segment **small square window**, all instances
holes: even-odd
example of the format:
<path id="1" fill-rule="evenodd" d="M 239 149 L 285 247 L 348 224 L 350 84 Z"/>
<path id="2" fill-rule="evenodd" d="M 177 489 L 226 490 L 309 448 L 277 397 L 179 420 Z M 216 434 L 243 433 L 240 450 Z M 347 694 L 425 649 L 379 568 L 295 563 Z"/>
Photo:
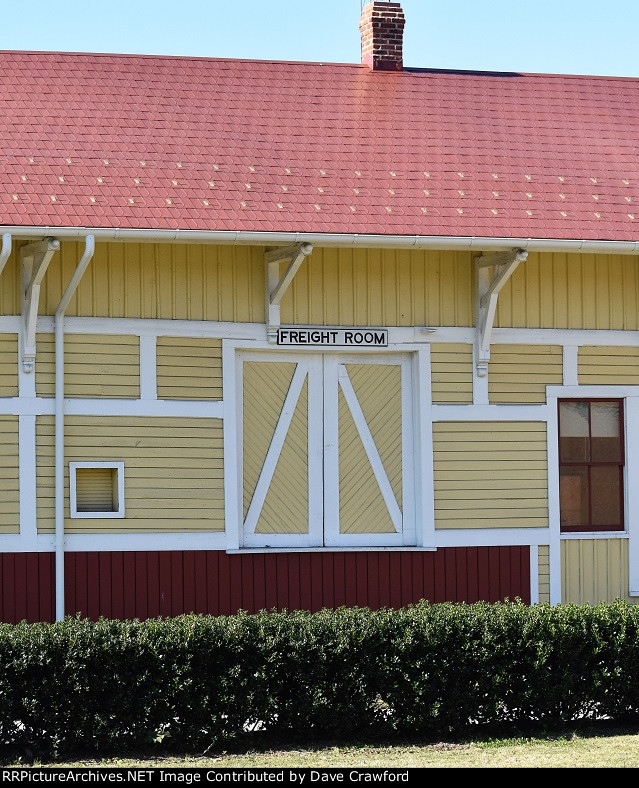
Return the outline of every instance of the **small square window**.
<path id="1" fill-rule="evenodd" d="M 124 462 L 71 462 L 69 466 L 70 488 L 70 513 L 72 518 L 124 518 Z"/>

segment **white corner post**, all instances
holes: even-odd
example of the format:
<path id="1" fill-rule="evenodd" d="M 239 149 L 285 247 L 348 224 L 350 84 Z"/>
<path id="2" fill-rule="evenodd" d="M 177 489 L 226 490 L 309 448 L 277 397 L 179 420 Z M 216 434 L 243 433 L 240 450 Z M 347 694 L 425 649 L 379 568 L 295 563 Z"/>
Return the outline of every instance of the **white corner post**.
<path id="1" fill-rule="evenodd" d="M 514 249 L 509 251 L 479 256 L 475 258 L 476 341 L 476 363 L 478 376 L 484 378 L 487 374 L 488 364 L 490 357 L 490 347 L 499 293 L 521 262 L 527 260 L 528 252 L 522 249 Z"/>
<path id="2" fill-rule="evenodd" d="M 280 303 L 283 296 L 290 285 L 305 258 L 313 252 L 313 246 L 309 243 L 301 243 L 265 253 L 266 273 L 266 312 L 267 338 L 269 342 L 273 343 L 277 342 L 277 331 L 281 324 L 280 311 Z M 287 259 L 291 261 L 284 273 L 280 277 L 280 264 Z"/>
<path id="3" fill-rule="evenodd" d="M 60 249 L 60 242 L 57 238 L 47 237 L 40 241 L 34 242 L 22 247 L 20 253 L 22 276 L 22 362 L 24 371 L 28 373 L 32 372 L 34 365 L 36 353 L 36 328 L 41 284 L 54 253 Z"/>
<path id="4" fill-rule="evenodd" d="M 64 399 L 64 315 L 70 301 L 80 281 L 94 254 L 95 243 L 94 236 L 88 235 L 85 239 L 85 250 L 55 312 L 54 324 L 55 336 L 55 597 L 56 621 L 63 620 L 65 613 L 64 577 L 64 553 L 65 549 L 64 538 Z"/>

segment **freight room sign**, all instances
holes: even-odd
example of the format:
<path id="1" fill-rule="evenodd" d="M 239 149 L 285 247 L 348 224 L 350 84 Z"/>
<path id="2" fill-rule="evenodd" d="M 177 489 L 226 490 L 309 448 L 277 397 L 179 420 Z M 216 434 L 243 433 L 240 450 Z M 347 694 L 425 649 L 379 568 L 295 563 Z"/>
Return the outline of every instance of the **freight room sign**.
<path id="1" fill-rule="evenodd" d="M 277 344 L 281 346 L 308 347 L 352 347 L 361 348 L 378 347 L 382 348 L 388 346 L 388 330 L 380 328 L 338 328 L 317 326 L 319 327 L 282 327 L 277 330 Z"/>

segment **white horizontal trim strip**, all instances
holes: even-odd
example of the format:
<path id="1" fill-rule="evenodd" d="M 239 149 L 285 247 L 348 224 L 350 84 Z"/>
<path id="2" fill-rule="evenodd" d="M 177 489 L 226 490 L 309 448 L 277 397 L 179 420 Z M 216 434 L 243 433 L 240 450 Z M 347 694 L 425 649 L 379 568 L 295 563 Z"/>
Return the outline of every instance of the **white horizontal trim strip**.
<path id="1" fill-rule="evenodd" d="M 103 399 L 66 399 L 65 404 L 65 415 L 108 416 L 179 417 L 208 418 L 223 418 L 223 403 L 219 401 L 210 402 L 206 401 L 136 400 Z"/>
<path id="2" fill-rule="evenodd" d="M 548 386 L 546 390 L 548 399 L 555 398 L 572 398 L 570 397 L 582 398 L 613 397 L 617 398 L 628 397 L 639 397 L 639 386 L 600 385 L 584 385 L 580 386 Z"/>
<path id="3" fill-rule="evenodd" d="M 90 399 L 68 398 L 65 402 L 65 414 L 79 416 L 163 417 L 224 418 L 224 407 L 222 401 L 190 401 L 122 399 Z M 54 415 L 54 398 L 0 398 L 0 415 Z"/>
<path id="4" fill-rule="evenodd" d="M 82 551 L 145 551 L 186 550 L 225 550 L 225 532 L 213 533 L 187 532 L 181 533 L 165 532 L 167 533 L 121 533 L 99 534 L 66 534 L 65 539 L 65 552 Z M 38 535 L 36 546 L 37 551 L 45 552 L 54 551 L 54 535 Z M 0 536 L 0 552 L 34 552 L 32 545 L 28 550 L 20 547 L 13 549 L 5 547 L 4 538 Z"/>
<path id="5" fill-rule="evenodd" d="M 131 318 L 106 318 L 66 317 L 65 322 L 65 333 L 86 334 L 169 336 L 233 339 L 253 341 L 266 343 L 266 328 L 264 323 L 247 323 Z M 570 346 L 639 346 L 639 331 L 576 329 L 549 329 L 495 328 L 491 338 L 491 344 L 565 345 Z M 427 343 L 474 343 L 475 329 L 471 327 L 429 327 L 425 326 L 407 327 L 387 326 L 389 334 L 389 345 L 413 343 L 420 345 Z M 0 333 L 18 333 L 20 326 L 20 316 L 0 316 Z M 38 318 L 37 332 L 53 333 L 53 317 L 43 316 Z M 276 348 L 271 344 L 266 344 L 269 349 Z M 309 349 L 299 348 L 307 353 Z"/>
<path id="6" fill-rule="evenodd" d="M 606 539 L 628 539 L 630 535 L 626 532 L 614 532 L 609 531 L 605 532 L 578 532 L 560 533 L 560 539 L 563 540 Z"/>
<path id="7" fill-rule="evenodd" d="M 469 250 L 487 251 L 520 248 L 531 251 L 544 251 L 598 253 L 635 254 L 639 251 L 639 242 L 634 240 L 622 241 L 602 241 L 571 239 L 512 238 L 475 236 L 376 235 L 371 234 L 227 231 L 218 230 L 150 229 L 30 226 L 12 226 L 0 226 L 0 233 L 11 233 L 15 239 L 36 239 L 48 236 L 54 236 L 63 239 L 78 239 L 93 235 L 97 241 L 113 240 L 141 242 L 170 242 L 226 244 L 283 245 L 307 242 L 320 246 L 334 246 L 380 248 L 401 248 Z"/>
<path id="8" fill-rule="evenodd" d="M 437 549 L 433 547 L 403 546 L 344 546 L 343 545 L 330 547 L 296 547 L 268 548 L 252 547 L 237 549 L 226 549 L 227 554 L 260 553 L 306 553 L 361 552 L 433 552 Z"/>
<path id="9" fill-rule="evenodd" d="M 540 421 L 544 422 L 548 420 L 548 405 L 510 405 L 506 404 L 494 405 L 432 405 L 433 422 L 448 421 Z"/>
<path id="10" fill-rule="evenodd" d="M 451 529 L 445 530 L 435 529 L 435 543 L 437 547 L 463 547 L 486 546 L 511 546 L 549 544 L 550 528 L 490 528 L 478 529 Z"/>
<path id="11" fill-rule="evenodd" d="M 12 315 L 2 315 L 0 318 L 0 333 L 18 333 L 20 330 L 20 317 Z"/>
<path id="12" fill-rule="evenodd" d="M 105 318 L 65 317 L 65 333 L 72 334 L 140 335 L 151 336 L 182 336 L 200 338 L 229 338 L 251 340 L 266 340 L 266 328 L 264 323 L 251 323 L 132 318 Z M 38 318 L 37 331 L 45 333 L 54 332 L 54 322 L 52 317 L 44 316 Z M 0 329 L 4 328 L 0 321 Z"/>
<path id="13" fill-rule="evenodd" d="M 273 548 L 255 547 L 225 551 L 231 553 L 256 552 L 339 552 L 396 551 L 411 552 L 432 551 L 439 547 L 507 546 L 549 544 L 549 528 L 494 528 L 490 529 L 455 529 L 434 531 L 436 546 L 354 546 Z M 211 533 L 190 532 L 178 533 L 159 533 L 66 534 L 65 551 L 151 551 L 174 550 L 226 550 L 225 532 Z M 0 552 L 52 552 L 54 548 L 54 534 L 39 534 L 35 541 L 21 539 L 18 534 L 0 535 Z"/>
<path id="14" fill-rule="evenodd" d="M 576 346 L 604 345 L 639 346 L 639 331 L 579 329 L 535 329 L 513 328 L 498 328 L 493 330 L 491 338 L 491 344 L 548 344 Z"/>

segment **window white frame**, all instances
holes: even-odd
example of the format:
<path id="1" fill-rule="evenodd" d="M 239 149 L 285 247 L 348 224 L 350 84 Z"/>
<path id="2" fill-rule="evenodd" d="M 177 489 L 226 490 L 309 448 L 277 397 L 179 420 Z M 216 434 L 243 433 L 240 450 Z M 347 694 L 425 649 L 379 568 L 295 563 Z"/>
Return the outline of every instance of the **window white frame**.
<path id="1" fill-rule="evenodd" d="M 568 386 L 547 386 L 547 399 L 549 410 L 548 432 L 549 440 L 548 472 L 549 476 L 549 492 L 555 504 L 552 508 L 550 523 L 554 539 L 558 540 L 575 539 L 610 539 L 629 538 L 629 596 L 639 596 L 639 485 L 633 482 L 639 474 L 639 388 L 635 386 L 618 386 L 568 385 Z M 560 533 L 559 506 L 558 411 L 557 403 L 558 399 L 604 399 L 608 398 L 623 399 L 625 420 L 624 427 L 625 461 L 623 482 L 624 486 L 624 531 L 578 532 Z"/>
<path id="2" fill-rule="evenodd" d="M 70 510 L 70 517 L 74 519 L 88 519 L 125 518 L 124 487 L 124 461 L 83 461 L 83 462 L 69 462 Z M 77 510 L 77 469 L 98 469 L 104 468 L 115 470 L 116 474 L 117 494 L 117 510 L 105 512 L 90 512 Z"/>

